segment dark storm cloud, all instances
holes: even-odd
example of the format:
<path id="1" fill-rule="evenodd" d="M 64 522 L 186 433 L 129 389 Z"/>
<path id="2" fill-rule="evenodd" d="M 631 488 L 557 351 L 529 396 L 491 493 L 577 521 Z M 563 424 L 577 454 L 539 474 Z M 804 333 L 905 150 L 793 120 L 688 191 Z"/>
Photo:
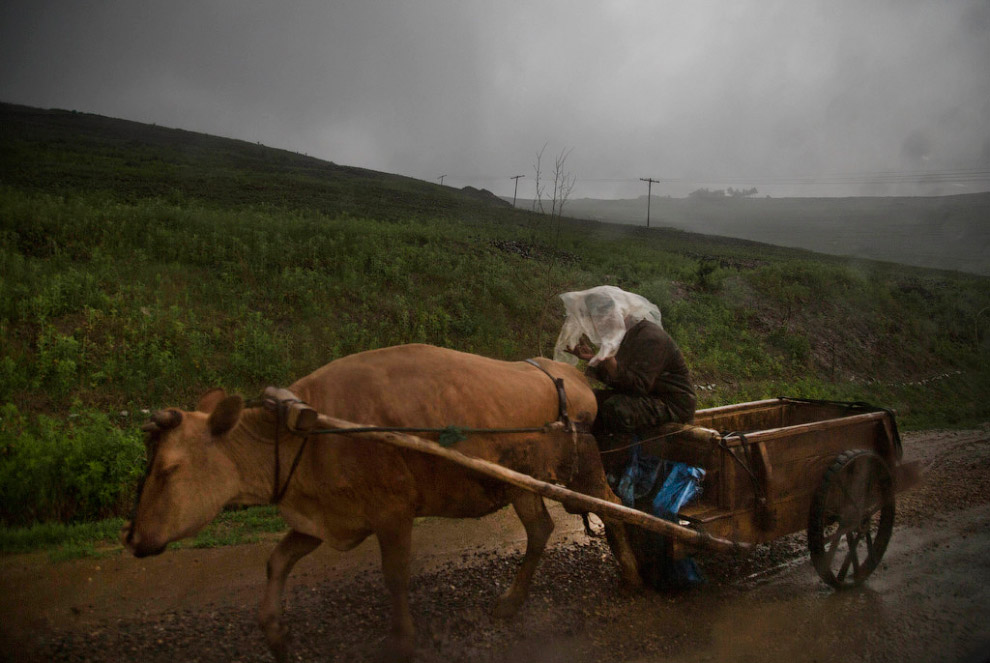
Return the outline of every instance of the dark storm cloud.
<path id="1" fill-rule="evenodd" d="M 738 3 L 572 2 L 212 2 L 6 2 L 0 9 L 0 99 L 39 106 L 69 108 L 252 140 L 345 163 L 432 179 L 445 173 L 456 186 L 471 184 L 511 194 L 510 174 L 531 174 L 535 152 L 546 142 L 548 155 L 573 147 L 568 166 L 580 179 L 574 195 L 639 195 L 644 176 L 675 179 L 660 190 L 678 194 L 705 184 L 757 185 L 764 191 L 801 194 L 856 193 L 877 185 L 866 173 L 940 172 L 983 166 L 990 137 L 990 2 L 742 2 Z"/>

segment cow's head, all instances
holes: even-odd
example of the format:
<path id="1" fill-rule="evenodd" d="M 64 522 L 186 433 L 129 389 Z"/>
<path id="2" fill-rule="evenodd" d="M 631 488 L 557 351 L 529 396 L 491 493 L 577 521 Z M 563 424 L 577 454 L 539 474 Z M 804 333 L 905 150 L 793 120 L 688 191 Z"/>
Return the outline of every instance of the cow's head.
<path id="1" fill-rule="evenodd" d="M 240 481 L 237 468 L 226 448 L 237 425 L 243 408 L 243 400 L 238 396 L 227 396 L 223 390 L 217 388 L 201 398 L 196 411 L 188 412 L 173 409 L 156 412 L 143 428 L 148 434 L 148 465 L 146 475 L 139 485 L 136 507 L 131 520 L 121 529 L 121 539 L 126 548 L 138 557 L 159 554 L 169 542 L 193 535 L 205 526 L 239 493 Z"/>

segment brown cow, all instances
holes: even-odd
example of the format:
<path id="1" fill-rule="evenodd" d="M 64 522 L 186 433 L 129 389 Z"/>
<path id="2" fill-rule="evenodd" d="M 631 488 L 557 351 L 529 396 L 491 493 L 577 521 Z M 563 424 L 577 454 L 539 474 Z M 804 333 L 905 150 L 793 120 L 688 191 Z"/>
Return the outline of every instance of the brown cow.
<path id="1" fill-rule="evenodd" d="M 259 623 L 277 660 L 285 661 L 287 628 L 282 621 L 281 596 L 292 565 L 324 542 L 339 550 L 349 550 L 373 533 L 379 540 L 384 578 L 394 606 L 387 656 L 392 660 L 412 657 L 414 634 L 407 593 L 413 519 L 420 516 L 481 517 L 511 503 L 525 528 L 528 537 L 525 558 L 511 587 L 500 597 L 495 614 L 511 616 L 524 603 L 535 567 L 554 526 L 540 497 L 435 457 L 374 442 L 358 434 L 312 437 L 278 507 L 291 529 L 277 546 L 268 561 L 268 580 L 259 612 Z M 408 345 L 361 353 L 337 360 L 292 384 L 289 390 L 320 412 L 365 425 L 419 427 L 457 426 L 479 428 L 536 427 L 558 419 L 559 402 L 553 382 L 540 369 L 524 362 L 505 362 L 425 345 Z M 266 504 L 273 498 L 275 415 L 262 407 L 245 409 L 242 399 L 214 389 L 201 399 L 195 412 L 166 410 L 152 416 L 148 473 L 142 485 L 134 518 L 121 532 L 126 547 L 138 557 L 160 553 L 168 542 L 196 534 L 228 504 Z M 619 501 L 608 488 L 592 436 L 559 433 L 473 434 L 455 446 L 460 451 L 615 503 Z M 596 413 L 595 397 L 583 376 L 571 366 L 540 359 L 541 366 L 565 382 L 570 417 L 590 423 Z M 641 582 L 621 524 L 615 524 L 613 540 L 625 582 Z M 280 437 L 281 483 L 304 439 L 283 427 Z"/>

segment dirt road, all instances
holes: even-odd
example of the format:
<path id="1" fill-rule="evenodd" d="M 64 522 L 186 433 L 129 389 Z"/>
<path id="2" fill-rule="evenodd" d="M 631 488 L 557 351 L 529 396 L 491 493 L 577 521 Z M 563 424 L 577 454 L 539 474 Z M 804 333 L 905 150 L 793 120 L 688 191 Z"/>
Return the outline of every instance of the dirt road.
<path id="1" fill-rule="evenodd" d="M 513 620 L 499 621 L 490 615 L 496 595 L 507 586 L 520 559 L 524 532 L 507 510 L 480 521 L 427 520 L 416 526 L 411 600 L 418 629 L 417 653 L 420 661 L 566 662 L 729 661 L 955 661 L 973 663 L 990 658 L 990 431 L 990 424 L 978 430 L 906 434 L 904 455 L 930 464 L 924 485 L 899 497 L 896 531 L 882 565 L 862 589 L 836 593 L 825 587 L 811 568 L 802 534 L 760 547 L 747 557 L 709 556 L 698 559 L 709 581 L 702 588 L 678 595 L 622 593 L 611 557 L 602 543 L 583 536 L 578 518 L 553 510 L 558 529 L 538 573 L 529 603 Z M 180 550 L 142 561 L 124 555 L 52 564 L 39 555 L 0 558 L 0 649 L 5 660 L 104 661 L 271 661 L 254 621 L 264 577 L 264 564 L 272 542 L 210 550 Z M 377 547 L 373 540 L 344 555 L 321 549 L 299 564 L 287 592 L 295 655 L 301 661 L 372 661 L 387 627 L 388 605 L 377 564 Z"/>

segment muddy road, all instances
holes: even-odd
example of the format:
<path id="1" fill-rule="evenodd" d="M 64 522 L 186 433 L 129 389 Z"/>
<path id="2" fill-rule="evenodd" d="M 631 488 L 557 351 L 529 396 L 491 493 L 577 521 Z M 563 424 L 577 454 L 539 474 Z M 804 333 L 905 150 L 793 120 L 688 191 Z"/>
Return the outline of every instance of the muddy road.
<path id="1" fill-rule="evenodd" d="M 990 425 L 968 431 L 931 431 L 905 435 L 905 459 L 922 459 L 929 467 L 924 485 L 899 496 L 895 531 L 882 565 L 861 589 L 837 593 L 824 586 L 810 566 L 803 535 L 788 536 L 745 557 L 707 555 L 697 558 L 708 581 L 702 588 L 679 594 L 624 594 L 605 544 L 582 534 L 579 518 L 551 509 L 558 528 L 534 582 L 530 600 L 517 617 L 504 622 L 490 616 L 497 594 L 507 586 L 521 558 L 524 533 L 509 511 L 478 521 L 427 520 L 416 526 L 411 600 L 418 629 L 418 661 L 548 662 L 747 661 L 955 661 L 966 663 L 990 660 Z M 142 561 L 123 555 L 52 564 L 42 555 L 0 557 L 0 647 L 4 660 L 73 661 L 271 661 L 254 618 L 264 579 L 264 562 L 275 541 L 265 543 L 209 550 L 180 550 Z M 321 549 L 299 563 L 287 589 L 287 613 L 293 629 L 294 661 L 373 661 L 387 628 L 388 601 L 378 568 L 377 546 L 372 539 L 346 555 Z"/>

